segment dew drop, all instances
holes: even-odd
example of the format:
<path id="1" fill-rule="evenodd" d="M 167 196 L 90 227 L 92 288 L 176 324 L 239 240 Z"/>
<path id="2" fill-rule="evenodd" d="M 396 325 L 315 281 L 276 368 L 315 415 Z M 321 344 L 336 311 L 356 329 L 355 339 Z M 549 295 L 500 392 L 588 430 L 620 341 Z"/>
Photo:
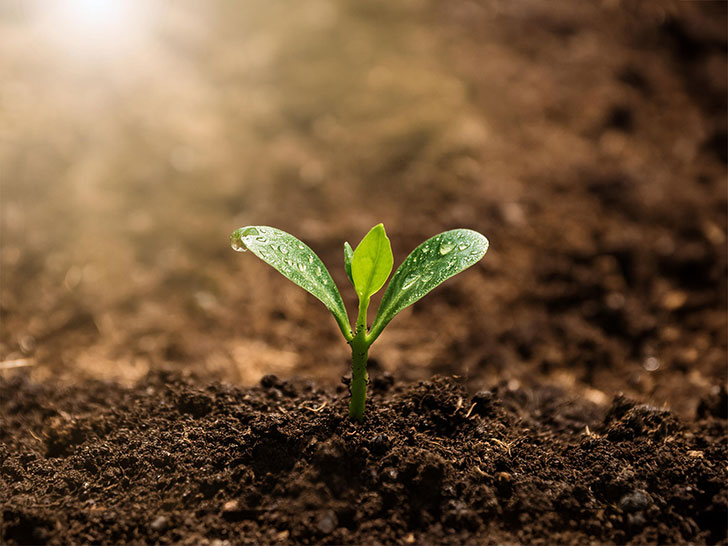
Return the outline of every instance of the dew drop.
<path id="1" fill-rule="evenodd" d="M 302 272 L 306 270 L 306 265 L 302 263 L 299 262 L 297 265 L 299 270 Z"/>
<path id="2" fill-rule="evenodd" d="M 257 228 L 253 227 L 247 227 L 249 228 L 245 228 L 240 234 L 240 237 L 257 236 L 260 234 L 260 233 Z"/>
<path id="3" fill-rule="evenodd" d="M 312 255 L 310 255 L 309 254 L 308 259 L 309 264 L 313 263 L 314 260 Z"/>
<path id="4" fill-rule="evenodd" d="M 441 255 L 446 255 L 452 251 L 454 249 L 455 245 L 453 242 L 449 241 L 443 241 L 440 245 L 439 251 Z"/>
<path id="5" fill-rule="evenodd" d="M 420 280 L 421 283 L 426 283 L 431 279 L 433 275 L 432 272 L 428 272 L 428 273 L 423 274 Z"/>
<path id="6" fill-rule="evenodd" d="M 286 262 L 288 265 L 292 267 L 294 264 L 292 260 L 291 259 L 287 259 Z"/>
<path id="7" fill-rule="evenodd" d="M 299 243 L 298 246 L 299 249 L 302 250 L 304 249 L 304 246 L 303 245 Z"/>
<path id="8" fill-rule="evenodd" d="M 470 245 L 470 244 L 466 242 L 462 242 L 458 245 L 458 249 L 461 251 L 463 251 L 467 249 Z"/>
<path id="9" fill-rule="evenodd" d="M 282 244 L 278 246 L 278 250 L 283 254 L 288 254 L 289 251 L 287 246 Z"/>
<path id="10" fill-rule="evenodd" d="M 240 237 L 235 235 L 231 237 L 231 248 L 238 252 L 246 252 L 249 248 L 245 245 Z"/>
<path id="11" fill-rule="evenodd" d="M 322 269 L 319 265 L 317 268 L 317 273 L 320 277 L 322 274 Z"/>
<path id="12" fill-rule="evenodd" d="M 416 274 L 411 274 L 406 277 L 405 278 L 402 286 L 402 290 L 406 290 L 413 286 L 417 281 L 420 277 L 420 274 L 414 273 Z"/>

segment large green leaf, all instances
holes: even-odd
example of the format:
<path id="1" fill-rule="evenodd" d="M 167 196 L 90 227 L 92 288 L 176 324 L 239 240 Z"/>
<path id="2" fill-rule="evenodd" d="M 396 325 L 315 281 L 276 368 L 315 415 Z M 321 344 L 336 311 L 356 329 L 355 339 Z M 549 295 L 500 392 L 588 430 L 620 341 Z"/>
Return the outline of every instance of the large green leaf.
<path id="1" fill-rule="evenodd" d="M 291 281 L 305 289 L 323 303 L 333 314 L 342 332 L 347 339 L 352 338 L 346 310 L 341 296 L 330 274 L 318 256 L 306 245 L 294 236 L 275 228 L 264 226 L 245 226 L 234 231 L 231 236 L 231 247 L 240 252 L 248 250 L 270 265 Z"/>
<path id="2" fill-rule="evenodd" d="M 479 233 L 468 229 L 457 229 L 441 233 L 429 239 L 420 245 L 407 257 L 394 274 L 384 294 L 369 336 L 372 342 L 397 313 L 414 303 L 447 279 L 471 266 L 481 259 L 487 251 L 489 244 L 487 239 Z"/>
<path id="3" fill-rule="evenodd" d="M 357 247 L 353 254 L 351 262 L 351 273 L 355 289 L 361 300 L 368 298 L 382 288 L 392 270 L 393 262 L 393 257 L 389 240 L 382 224 L 378 224 L 370 230 Z"/>

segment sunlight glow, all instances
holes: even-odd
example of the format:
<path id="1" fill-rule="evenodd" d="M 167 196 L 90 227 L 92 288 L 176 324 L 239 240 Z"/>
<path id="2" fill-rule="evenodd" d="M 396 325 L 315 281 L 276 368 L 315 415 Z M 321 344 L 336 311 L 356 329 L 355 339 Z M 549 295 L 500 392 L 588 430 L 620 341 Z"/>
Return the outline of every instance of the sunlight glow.
<path id="1" fill-rule="evenodd" d="M 44 36 L 51 41 L 53 45 L 76 56 L 107 57 L 123 53 L 139 45 L 147 32 L 148 11 L 140 0 L 56 0 L 47 4 L 42 13 L 41 23 Z"/>

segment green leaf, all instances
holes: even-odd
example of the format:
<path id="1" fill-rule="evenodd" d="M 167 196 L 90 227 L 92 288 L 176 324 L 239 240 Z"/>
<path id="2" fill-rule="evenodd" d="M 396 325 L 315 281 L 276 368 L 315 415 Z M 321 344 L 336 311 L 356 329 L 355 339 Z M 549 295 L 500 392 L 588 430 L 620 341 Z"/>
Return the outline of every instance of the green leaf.
<path id="1" fill-rule="evenodd" d="M 352 248 L 348 242 L 344 242 L 344 250 L 345 268 L 347 276 L 352 284 L 353 285 L 354 283 L 351 271 L 351 264 L 354 252 Z"/>
<path id="2" fill-rule="evenodd" d="M 382 224 L 378 224 L 369 231 L 354 251 L 351 263 L 351 269 L 354 286 L 361 300 L 368 298 L 382 288 L 392 270 L 393 262 L 393 257 L 389 240 Z"/>
<path id="3" fill-rule="evenodd" d="M 488 250 L 489 242 L 484 236 L 477 232 L 467 229 L 456 229 L 438 234 L 421 244 L 407 257 L 394 274 L 384 294 L 369 336 L 372 342 L 397 313 L 414 303 L 447 279 L 471 266 L 481 259 Z"/>
<path id="4" fill-rule="evenodd" d="M 347 314 L 342 298 L 330 274 L 318 256 L 306 245 L 294 236 L 275 228 L 264 226 L 245 226 L 234 231 L 231 236 L 231 245 L 233 249 L 243 252 L 248 250 L 280 272 L 284 276 L 310 293 L 322 302 L 332 313 L 345 337 L 351 340 L 351 332 Z"/>

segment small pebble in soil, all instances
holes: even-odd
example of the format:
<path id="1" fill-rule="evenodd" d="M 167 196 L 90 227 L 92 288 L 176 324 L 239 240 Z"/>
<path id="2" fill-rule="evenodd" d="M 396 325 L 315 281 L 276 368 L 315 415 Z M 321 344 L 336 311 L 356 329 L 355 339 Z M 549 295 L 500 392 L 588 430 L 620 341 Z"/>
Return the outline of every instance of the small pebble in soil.
<path id="1" fill-rule="evenodd" d="M 279 391 L 273 396 L 279 397 L 282 395 L 289 397 L 295 397 L 297 394 L 297 389 L 291 382 L 281 380 L 275 375 L 269 374 L 262 377 L 259 384 L 265 389 L 271 389 Z"/>
<path id="2" fill-rule="evenodd" d="M 272 388 L 279 383 L 279 379 L 274 374 L 269 374 L 263 376 L 260 381 L 261 386 L 266 389 Z"/>
<path id="3" fill-rule="evenodd" d="M 635 490 L 625 495 L 619 500 L 619 508 L 625 512 L 637 512 L 646 509 L 652 502 L 652 500 L 646 492 L 641 490 Z"/>
<path id="4" fill-rule="evenodd" d="M 317 523 L 317 527 L 320 532 L 327 535 L 331 533 L 338 525 L 338 520 L 336 514 L 331 510 L 327 510 L 319 516 Z"/>
<path id="5" fill-rule="evenodd" d="M 492 392 L 488 390 L 481 390 L 472 397 L 471 403 L 476 404 L 473 408 L 472 413 L 479 415 L 486 415 L 491 412 L 494 400 L 494 397 Z"/>
<path id="6" fill-rule="evenodd" d="M 237 500 L 231 500 L 224 503 L 222 507 L 222 517 L 228 521 L 241 521 L 253 517 L 254 511 L 244 506 Z"/>
<path id="7" fill-rule="evenodd" d="M 385 434 L 381 434 L 374 437 L 369 446 L 371 451 L 375 455 L 380 456 L 386 453 L 390 448 L 390 441 L 389 437 Z"/>
<path id="8" fill-rule="evenodd" d="M 153 519 L 150 525 L 151 529 L 158 532 L 166 529 L 168 525 L 168 519 L 164 516 L 160 515 Z"/>
<path id="9" fill-rule="evenodd" d="M 513 480 L 512 475 L 506 472 L 498 472 L 496 475 L 495 485 L 499 493 L 503 495 L 509 495 L 512 490 L 512 482 Z"/>

